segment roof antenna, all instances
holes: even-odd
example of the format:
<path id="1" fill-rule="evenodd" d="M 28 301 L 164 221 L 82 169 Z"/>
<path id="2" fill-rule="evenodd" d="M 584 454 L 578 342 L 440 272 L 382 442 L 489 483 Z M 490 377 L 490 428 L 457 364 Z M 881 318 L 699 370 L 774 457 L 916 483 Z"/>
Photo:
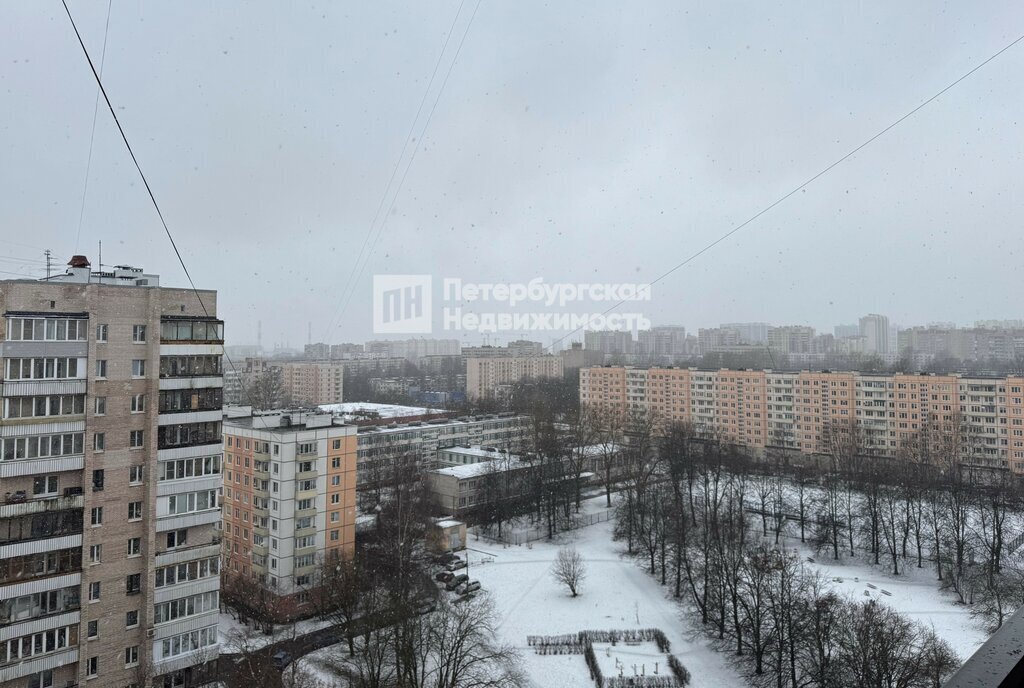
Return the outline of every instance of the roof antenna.
<path id="1" fill-rule="evenodd" d="M 49 280 L 51 276 L 51 250 L 47 248 L 44 252 L 46 259 L 46 279 Z"/>

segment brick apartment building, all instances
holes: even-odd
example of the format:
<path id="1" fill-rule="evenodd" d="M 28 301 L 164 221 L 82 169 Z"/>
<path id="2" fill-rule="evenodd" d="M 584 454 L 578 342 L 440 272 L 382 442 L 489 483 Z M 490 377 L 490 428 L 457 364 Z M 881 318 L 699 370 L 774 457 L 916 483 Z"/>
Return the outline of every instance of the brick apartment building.
<path id="1" fill-rule="evenodd" d="M 563 374 L 563 362 L 561 357 L 548 355 L 528 357 L 499 357 L 467 358 L 466 363 L 467 397 L 471 400 L 491 398 L 499 394 L 504 387 L 526 379 L 551 378 L 561 378 Z"/>
<path id="2" fill-rule="evenodd" d="M 216 319 L 216 292 L 159 287 L 159 278 L 125 266 L 109 272 L 92 271 L 85 257 L 75 256 L 67 273 L 44 280 L 0 281 L 4 325 L 0 330 L 3 411 L 0 433 L 0 686 L 196 686 L 216 663 L 219 577 L 218 493 L 220 486 L 223 323 Z"/>

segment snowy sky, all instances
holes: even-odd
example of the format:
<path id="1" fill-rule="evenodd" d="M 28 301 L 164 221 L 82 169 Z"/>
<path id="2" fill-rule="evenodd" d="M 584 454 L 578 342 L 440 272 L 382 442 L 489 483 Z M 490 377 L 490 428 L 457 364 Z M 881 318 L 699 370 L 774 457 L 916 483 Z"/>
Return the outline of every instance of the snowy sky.
<path id="1" fill-rule="evenodd" d="M 722 1 L 580 2 L 482 1 L 432 119 L 389 217 L 345 312 L 336 318 L 345 288 L 457 10 L 459 0 L 427 3 L 113 2 L 104 68 L 105 84 L 198 286 L 218 289 L 231 342 L 255 341 L 256 319 L 263 319 L 263 343 L 304 344 L 310 320 L 315 340 L 343 341 L 370 338 L 370 289 L 374 273 L 424 273 L 479 282 L 637 282 L 650 280 L 792 189 L 1024 32 L 1024 5 L 1017 0 L 957 2 L 734 2 Z M 899 323 L 1021 317 L 1022 195 L 1024 49 L 1022 42 L 852 159 L 660 284 L 645 309 L 653 321 L 696 327 L 748 320 L 811 324 L 826 330 L 868 312 L 883 312 Z M 94 257 L 102 239 L 104 264 L 138 264 L 173 286 L 186 282 L 108 112 L 100 108 L 87 197 L 78 233 L 96 88 L 61 4 L 2 0 L 0 31 L 0 273 L 42 274 L 36 261 L 50 247 L 61 265 L 75 251 Z M 108 2 L 68 0 L 94 60 L 100 58 Z M 429 109 L 476 2 L 466 0 L 425 108 Z"/>

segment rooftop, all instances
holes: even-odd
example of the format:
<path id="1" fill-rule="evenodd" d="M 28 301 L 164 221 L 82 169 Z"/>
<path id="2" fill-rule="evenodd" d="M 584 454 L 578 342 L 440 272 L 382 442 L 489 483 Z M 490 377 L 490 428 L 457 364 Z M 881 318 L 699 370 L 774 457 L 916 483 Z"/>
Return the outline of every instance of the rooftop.
<path id="1" fill-rule="evenodd" d="M 386 419 L 446 413 L 442 410 L 420 407 L 364 402 L 346 402 L 342 403 L 321 405 L 317 407 L 322 411 L 345 417 L 372 418 Z"/>

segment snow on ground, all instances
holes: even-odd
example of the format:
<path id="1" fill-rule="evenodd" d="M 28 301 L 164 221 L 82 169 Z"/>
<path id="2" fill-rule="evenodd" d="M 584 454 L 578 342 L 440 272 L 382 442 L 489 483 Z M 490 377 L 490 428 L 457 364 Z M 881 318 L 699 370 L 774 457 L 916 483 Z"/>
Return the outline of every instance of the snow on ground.
<path id="1" fill-rule="evenodd" d="M 925 561 L 924 568 L 916 569 L 916 561 L 901 562 L 901 574 L 898 578 L 887 573 L 884 566 L 874 566 L 860 559 L 846 559 L 836 562 L 827 555 L 818 556 L 809 548 L 802 546 L 798 549 L 809 569 L 820 571 L 826 581 L 833 589 L 857 602 L 870 598 L 885 604 L 911 619 L 933 629 L 939 637 L 947 641 L 963 661 L 970 656 L 989 638 L 982 624 L 971 618 L 968 608 L 956 603 L 952 595 L 940 590 L 933 564 Z M 814 559 L 813 563 L 807 562 L 807 558 Z"/>
<path id="2" fill-rule="evenodd" d="M 565 587 L 552 578 L 550 571 L 560 543 L 536 542 L 520 546 L 504 546 L 472 537 L 469 543 L 470 578 L 479 580 L 494 602 L 499 619 L 497 631 L 501 640 L 521 650 L 524 669 L 535 685 L 571 688 L 592 688 L 592 684 L 583 655 L 537 655 L 526 643 L 527 635 L 556 635 L 588 630 L 640 628 L 660 628 L 672 643 L 671 651 L 693 674 L 693 688 L 744 685 L 744 680 L 731 667 L 731 658 L 712 649 L 671 599 L 665 598 L 665 591 L 629 559 L 619 556 L 619 544 L 611 541 L 612 522 L 604 522 L 565 534 L 563 543 L 573 543 L 586 562 L 586 575 L 579 598 L 571 599 Z"/>
<path id="3" fill-rule="evenodd" d="M 671 676 L 671 672 L 667 665 L 667 654 L 659 651 L 656 642 L 645 642 L 630 644 L 620 642 L 615 645 L 595 642 L 592 645 L 597 662 L 603 676 L 607 678 L 622 676 L 627 677 L 637 675 L 666 675 Z"/>
<path id="4" fill-rule="evenodd" d="M 311 619 L 300 621 L 293 625 L 275 625 L 273 635 L 266 635 L 259 629 L 250 624 L 242 624 L 231 614 L 221 613 L 219 617 L 218 630 L 221 651 L 225 653 L 236 653 L 241 651 L 243 646 L 249 651 L 261 648 L 269 644 L 299 636 L 328 626 L 331 622 L 327 620 Z"/>

